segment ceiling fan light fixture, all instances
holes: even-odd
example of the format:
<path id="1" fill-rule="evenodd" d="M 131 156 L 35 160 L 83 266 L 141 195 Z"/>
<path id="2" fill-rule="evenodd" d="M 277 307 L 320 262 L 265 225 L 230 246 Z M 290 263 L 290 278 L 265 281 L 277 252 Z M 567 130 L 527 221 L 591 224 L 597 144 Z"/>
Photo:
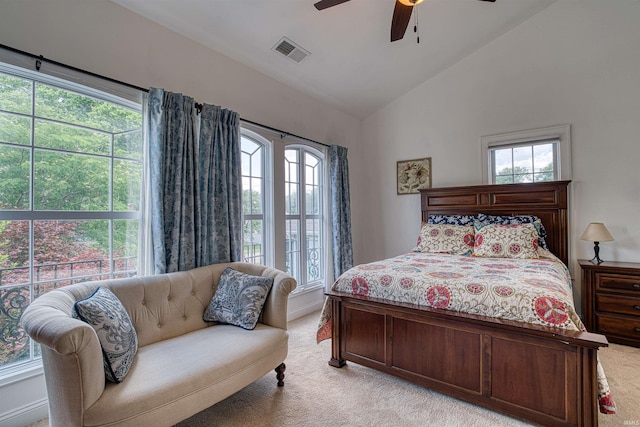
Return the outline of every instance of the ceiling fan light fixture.
<path id="1" fill-rule="evenodd" d="M 400 3 L 406 6 L 415 6 L 423 2 L 425 0 L 398 0 Z"/>

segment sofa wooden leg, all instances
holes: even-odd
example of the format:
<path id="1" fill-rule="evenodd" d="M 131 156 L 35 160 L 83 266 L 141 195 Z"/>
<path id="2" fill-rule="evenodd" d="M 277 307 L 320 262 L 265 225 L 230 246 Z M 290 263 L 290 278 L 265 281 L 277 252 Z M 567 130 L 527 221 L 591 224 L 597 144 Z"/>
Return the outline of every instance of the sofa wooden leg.
<path id="1" fill-rule="evenodd" d="M 282 363 L 277 367 L 276 366 L 275 371 L 277 374 L 276 376 L 278 381 L 277 385 L 280 387 L 284 386 L 284 379 L 285 375 L 284 373 L 286 369 L 286 364 Z"/>

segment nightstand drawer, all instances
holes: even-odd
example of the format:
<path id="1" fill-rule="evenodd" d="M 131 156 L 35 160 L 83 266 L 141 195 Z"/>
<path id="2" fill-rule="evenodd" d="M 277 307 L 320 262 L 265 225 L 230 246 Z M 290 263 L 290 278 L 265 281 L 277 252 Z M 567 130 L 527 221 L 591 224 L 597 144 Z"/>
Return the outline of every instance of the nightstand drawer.
<path id="1" fill-rule="evenodd" d="M 631 291 L 638 292 L 638 295 L 640 295 L 640 278 L 638 277 L 620 275 L 598 274 L 597 287 L 598 289 L 611 290 L 611 289 L 625 291 Z"/>
<path id="2" fill-rule="evenodd" d="M 605 312 L 625 314 L 637 316 L 640 320 L 640 298 L 636 298 L 623 296 L 617 296 L 597 294 L 596 297 L 596 311 L 601 312 Z"/>
<path id="3" fill-rule="evenodd" d="M 597 332 L 604 333 L 604 334 L 634 339 L 640 339 L 640 318 L 636 319 L 632 318 L 622 318 L 599 315 L 597 318 Z"/>

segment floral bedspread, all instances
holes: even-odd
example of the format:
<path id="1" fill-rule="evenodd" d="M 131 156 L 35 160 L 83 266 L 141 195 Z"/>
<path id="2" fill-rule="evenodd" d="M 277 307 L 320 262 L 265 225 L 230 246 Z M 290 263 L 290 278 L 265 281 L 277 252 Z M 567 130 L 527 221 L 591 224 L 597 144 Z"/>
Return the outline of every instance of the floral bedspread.
<path id="1" fill-rule="evenodd" d="M 372 263 L 359 265 L 342 274 L 334 284 L 331 290 L 364 296 L 510 320 L 577 331 L 585 329 L 574 307 L 570 274 L 565 265 L 550 252 L 540 248 L 540 258 L 532 259 L 490 258 L 414 252 Z M 616 410 L 603 369 L 598 361 L 599 406 L 602 413 L 615 413 Z M 317 332 L 317 342 L 331 337 L 331 311 L 325 301 Z"/>

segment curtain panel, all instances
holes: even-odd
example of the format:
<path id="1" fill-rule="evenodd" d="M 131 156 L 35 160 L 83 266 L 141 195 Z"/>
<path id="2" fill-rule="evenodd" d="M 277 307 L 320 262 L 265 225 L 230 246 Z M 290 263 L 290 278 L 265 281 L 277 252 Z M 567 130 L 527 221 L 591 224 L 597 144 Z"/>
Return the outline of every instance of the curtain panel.
<path id="1" fill-rule="evenodd" d="M 349 176 L 347 154 L 347 148 L 335 145 L 329 147 L 329 186 L 331 209 L 330 216 L 331 220 L 333 264 L 334 280 L 338 278 L 343 272 L 353 267 L 352 237 L 351 230 L 350 205 Z"/>
<path id="2" fill-rule="evenodd" d="M 188 96 L 151 88 L 148 101 L 150 182 L 151 200 L 151 227 L 153 246 L 154 270 L 156 274 L 185 270 L 221 262 L 241 261 L 242 251 L 241 190 L 239 120 L 237 113 L 205 104 L 199 118 L 196 109 L 196 102 Z"/>

